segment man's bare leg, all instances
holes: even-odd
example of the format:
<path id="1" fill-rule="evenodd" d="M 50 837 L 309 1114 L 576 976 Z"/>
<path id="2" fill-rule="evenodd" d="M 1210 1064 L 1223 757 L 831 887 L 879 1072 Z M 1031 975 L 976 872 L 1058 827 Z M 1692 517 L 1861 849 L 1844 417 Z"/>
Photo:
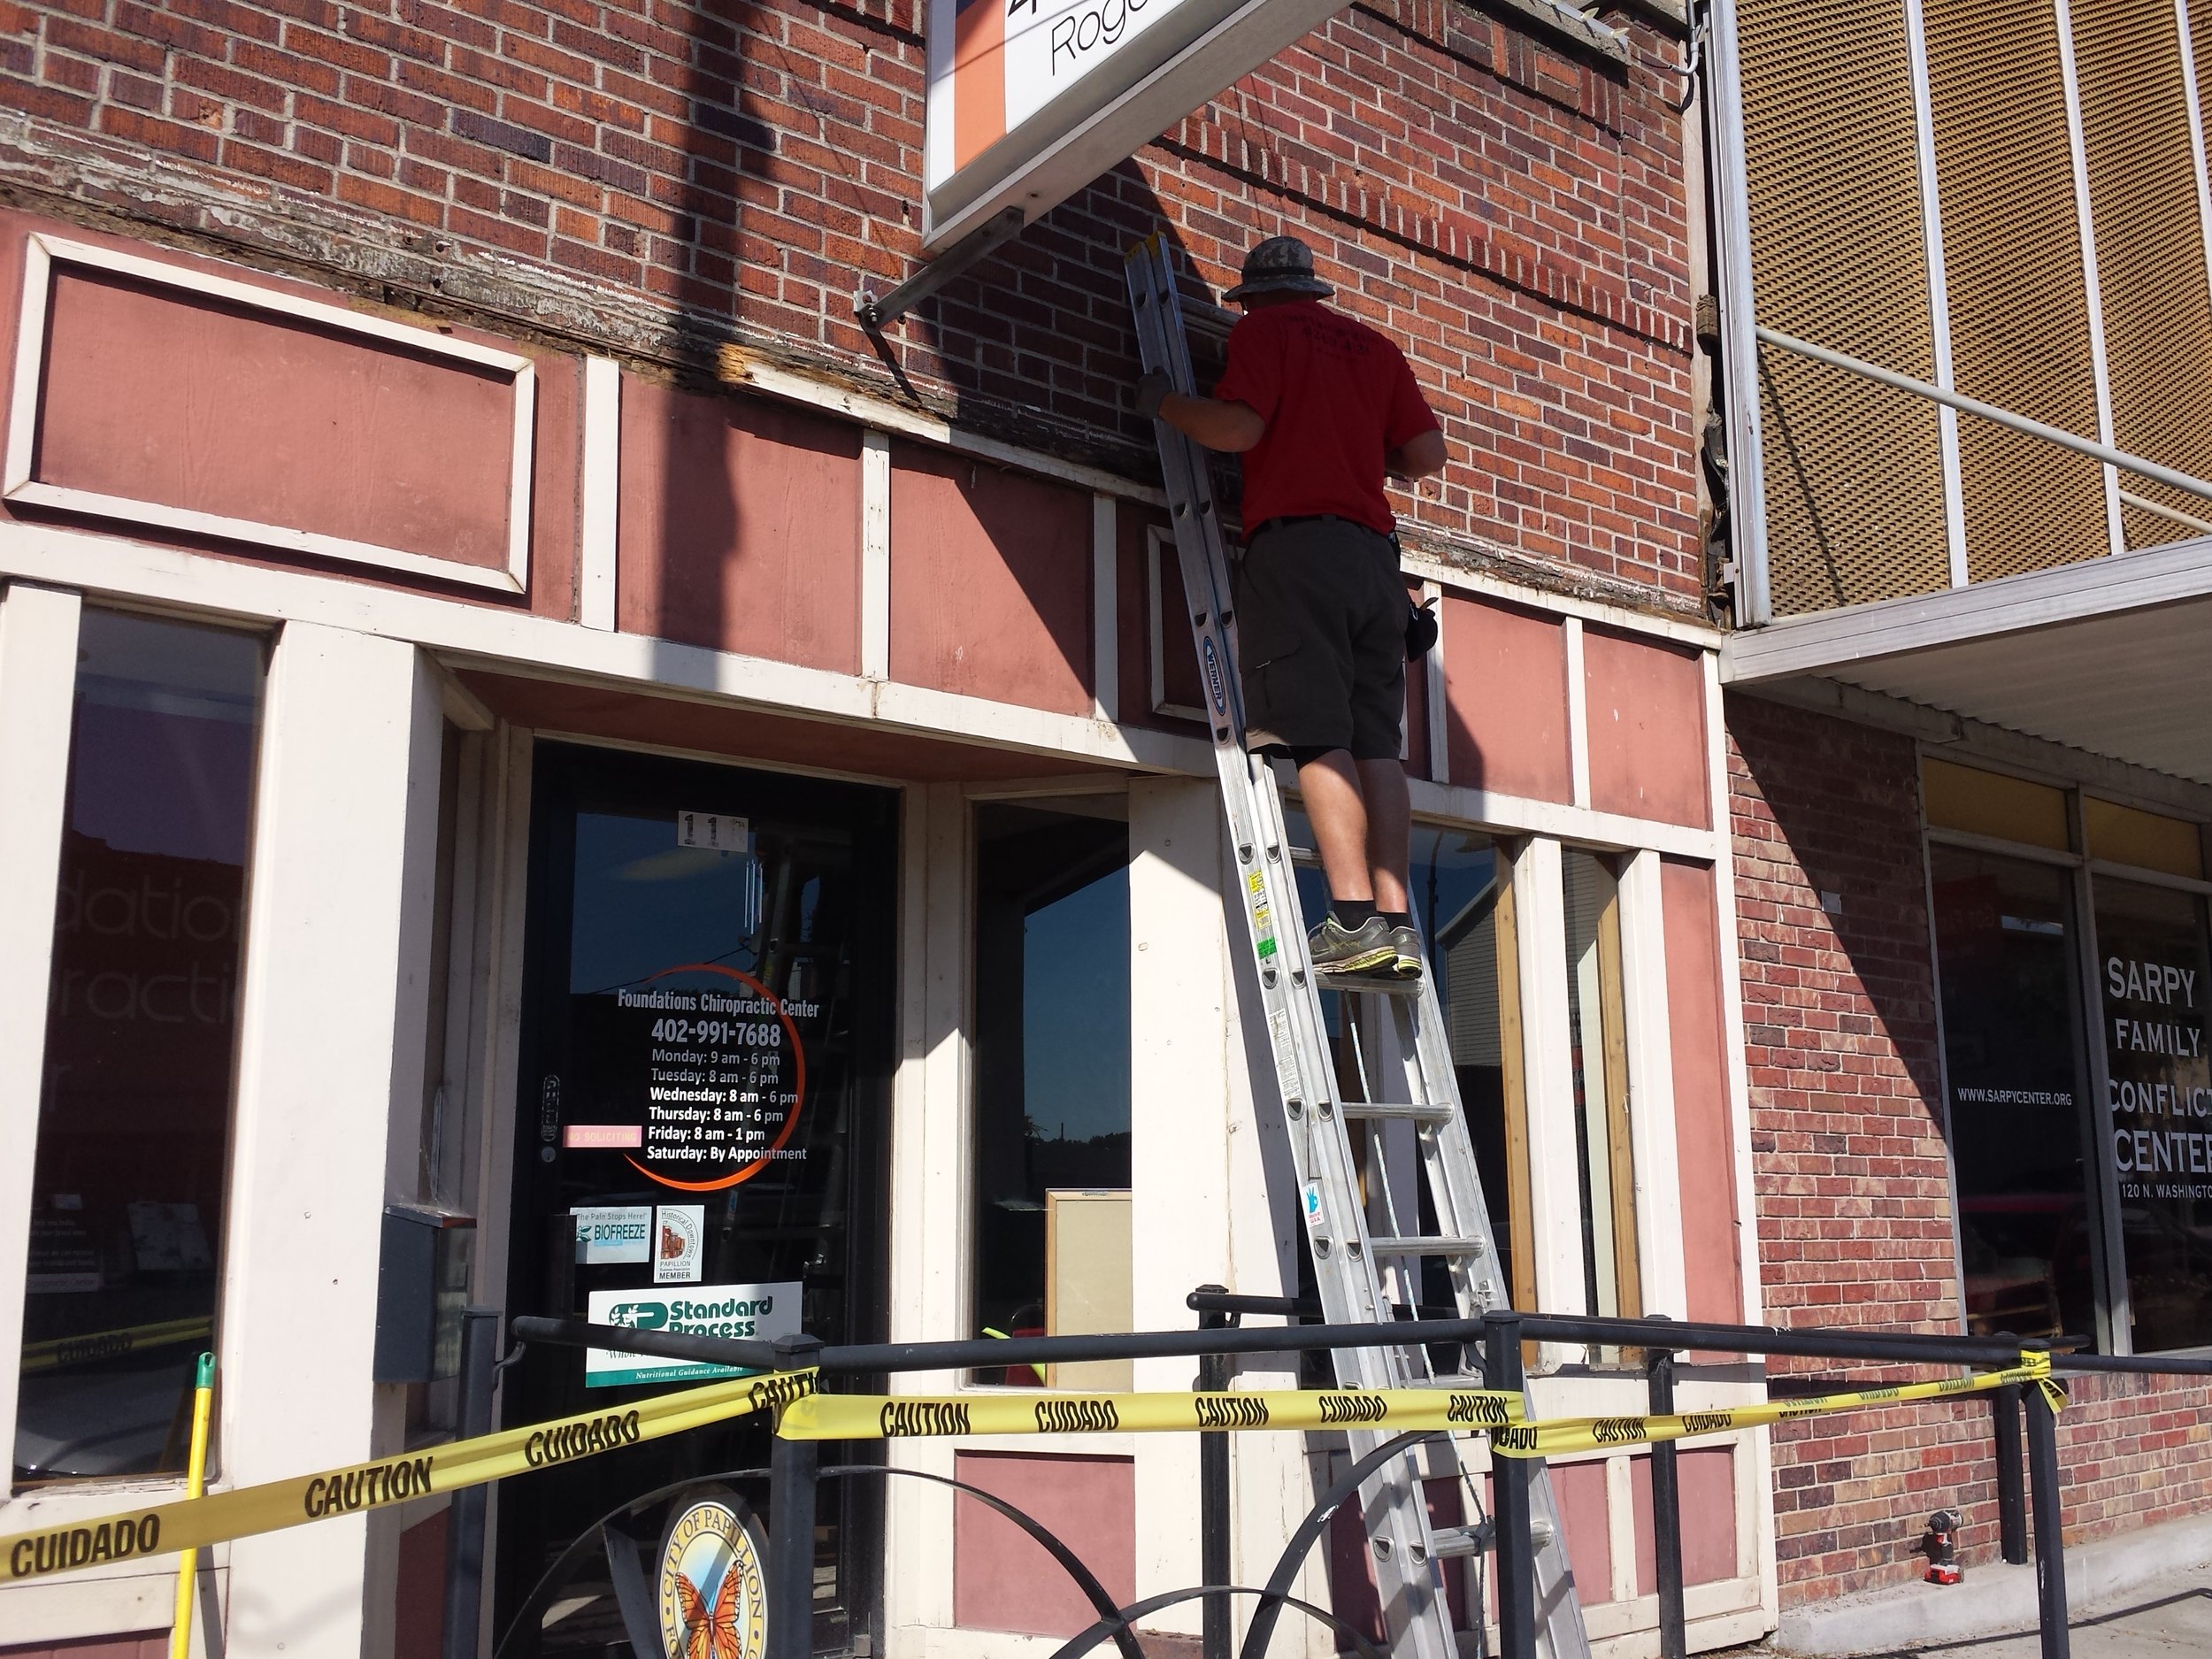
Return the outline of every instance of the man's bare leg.
<path id="1" fill-rule="evenodd" d="M 1394 760 L 1362 760 L 1356 763 L 1365 826 L 1364 857 L 1368 866 L 1371 888 L 1378 910 L 1386 913 L 1408 913 L 1410 811 L 1409 787 L 1402 764 Z"/>
<path id="2" fill-rule="evenodd" d="M 1369 813 L 1363 799 L 1362 780 L 1364 764 L 1356 764 L 1348 749 L 1333 749 L 1298 768 L 1304 803 L 1333 901 L 1370 902 L 1378 896 L 1371 875 Z M 1403 882 L 1401 877 L 1397 894 L 1402 907 Z"/>

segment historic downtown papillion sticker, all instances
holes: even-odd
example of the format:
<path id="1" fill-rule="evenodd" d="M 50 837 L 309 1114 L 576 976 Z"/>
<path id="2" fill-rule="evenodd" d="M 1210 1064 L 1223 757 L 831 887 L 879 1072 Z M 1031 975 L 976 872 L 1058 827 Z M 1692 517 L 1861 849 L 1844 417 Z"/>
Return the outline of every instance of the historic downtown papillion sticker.
<path id="1" fill-rule="evenodd" d="M 764 1659 L 766 1613 L 764 1568 L 764 1544 L 752 1514 L 737 1498 L 718 1492 L 680 1502 L 664 1536 L 658 1559 L 656 1605 L 664 1659 Z"/>

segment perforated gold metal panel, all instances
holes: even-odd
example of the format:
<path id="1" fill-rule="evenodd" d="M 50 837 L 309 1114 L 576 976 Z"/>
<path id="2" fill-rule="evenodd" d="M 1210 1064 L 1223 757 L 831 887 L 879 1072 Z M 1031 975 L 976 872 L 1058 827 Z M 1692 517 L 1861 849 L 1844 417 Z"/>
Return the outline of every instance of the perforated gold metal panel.
<path id="1" fill-rule="evenodd" d="M 1955 385 L 1961 392 L 2092 439 L 2098 437 L 2092 343 L 2056 20 L 2052 0 L 1923 0 Z M 2110 549 L 2101 465 L 1969 414 L 1957 420 L 1969 579 L 1976 581 L 2101 557 Z"/>
<path id="2" fill-rule="evenodd" d="M 2073 31 L 2116 442 L 2119 448 L 2199 477 L 2212 477 L 2212 282 L 2208 282 L 2178 34 L 2172 0 L 2074 0 Z M 2131 548 L 2168 542 L 2196 533 L 2169 519 L 2131 508 L 2123 516 Z M 2212 502 L 2122 473 L 2122 487 L 2202 519 L 2212 518 Z M 2200 16 L 2192 32 L 2212 22 Z"/>
<path id="3" fill-rule="evenodd" d="M 1913 108 L 1901 0 L 1743 0 L 1739 19 L 1755 288 L 1760 320 L 1781 331 L 1925 380 L 1935 378 Z M 1937 422 L 1932 403 L 1763 346 L 1759 359 L 1771 604 L 1778 617 L 1941 588 L 1949 585 Z"/>

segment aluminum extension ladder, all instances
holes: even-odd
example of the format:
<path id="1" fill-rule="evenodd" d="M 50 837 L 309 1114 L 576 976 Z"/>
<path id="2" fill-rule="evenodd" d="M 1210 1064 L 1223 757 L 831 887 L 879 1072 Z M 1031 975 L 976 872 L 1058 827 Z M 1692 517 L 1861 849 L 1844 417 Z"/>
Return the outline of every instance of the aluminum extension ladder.
<path id="1" fill-rule="evenodd" d="M 1177 546 L 1280 1096 L 1324 1315 L 1332 1323 L 1390 1323 L 1395 1302 L 1417 1306 L 1424 1259 L 1445 1261 L 1461 1317 L 1509 1306 L 1432 972 L 1394 988 L 1313 973 L 1273 767 L 1246 752 L 1228 566 L 1205 450 L 1164 422 L 1155 423 Z M 1459 1659 L 1440 1563 L 1485 1547 L 1473 1528 L 1431 1529 L 1420 1481 L 1461 1472 L 1448 1440 L 1387 1464 L 1360 1493 L 1392 1652 L 1404 1659 Z M 1165 372 L 1175 391 L 1194 390 L 1187 332 L 1169 249 L 1156 234 L 1132 249 L 1125 266 L 1144 370 Z M 1548 1659 L 1587 1659 L 1588 1647 L 1548 1477 L 1540 1463 L 1531 1486 L 1538 1646 Z M 1425 1348 L 1417 1346 L 1338 1351 L 1335 1363 L 1342 1386 L 1376 1390 L 1464 1384 L 1433 1375 Z M 1392 1124 L 1412 1131 L 1438 1225 L 1435 1233 L 1420 1233 L 1417 1196 L 1389 1179 Z M 1358 1059 L 1359 1098 L 1345 1099 L 1325 1032 L 1322 990 L 1345 996 L 1346 1033 Z M 1367 1137 L 1370 1195 L 1363 1202 L 1353 1125 Z M 1354 1431 L 1348 1436 L 1356 1459 L 1373 1450 L 1386 1436 Z"/>

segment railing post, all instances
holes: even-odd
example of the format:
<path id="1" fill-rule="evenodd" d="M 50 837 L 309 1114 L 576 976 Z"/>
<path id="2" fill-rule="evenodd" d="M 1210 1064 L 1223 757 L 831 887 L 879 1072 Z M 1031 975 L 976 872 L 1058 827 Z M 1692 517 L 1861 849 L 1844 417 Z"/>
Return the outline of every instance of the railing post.
<path id="1" fill-rule="evenodd" d="M 779 1433 L 773 1440 L 771 1455 L 766 1643 L 768 1659 L 811 1659 L 814 1559 L 818 1441 L 785 1438 Z M 780 1371 L 805 1370 L 816 1364 L 823 1344 L 816 1338 L 802 1335 L 776 1340 L 776 1367 Z"/>
<path id="2" fill-rule="evenodd" d="M 1200 1433 L 1201 1579 L 1205 1586 L 1228 1586 L 1233 1570 L 1231 1540 L 1232 1510 L 1229 1435 L 1225 1431 Z M 1232 1642 L 1232 1609 L 1226 1597 L 1208 1595 L 1202 1603 L 1202 1659 L 1229 1659 Z M 1200 1356 L 1199 1389 L 1215 1394 L 1227 1390 L 1231 1375 L 1230 1357 L 1220 1353 Z M 1201 1314 L 1200 1330 L 1227 1329 L 1237 1322 L 1234 1316 L 1210 1311 Z M 1201 1292 L 1221 1292 L 1223 1286 L 1199 1286 Z"/>
<path id="3" fill-rule="evenodd" d="M 2024 1564 L 2029 1559 L 2028 1523 L 2022 1440 L 2023 1389 L 2017 1385 L 2008 1385 L 1996 1389 L 1991 1397 L 2001 1560 L 2008 1564 Z"/>
<path id="4" fill-rule="evenodd" d="M 2023 1388 L 2032 1514 L 2042 1659 L 2070 1659 L 2070 1642 L 2062 1543 L 2062 1507 L 2055 1412 L 2040 1387 Z"/>
<path id="5" fill-rule="evenodd" d="M 1497 1593 L 1502 1659 L 1536 1659 L 1534 1555 L 1531 1526 L 1531 1465 L 1524 1459 L 1494 1453 L 1491 1460 Z M 1521 1393 L 1525 1388 L 1519 1317 L 1512 1312 L 1485 1315 L 1486 1384 L 1489 1389 Z"/>
<path id="6" fill-rule="evenodd" d="M 1651 1468 L 1655 1562 L 1658 1604 L 1661 1659 L 1686 1659 L 1686 1643 L 1678 1450 L 1672 1440 L 1653 1443 Z M 1668 1348 L 1647 1349 L 1648 1410 L 1656 1417 L 1674 1414 L 1675 1353 Z"/>
<path id="7" fill-rule="evenodd" d="M 480 1483 L 455 1492 L 450 1505 L 442 1654 L 444 1659 L 474 1659 L 480 1650 L 486 1512 L 489 1487 Z M 464 1308 L 459 1372 L 458 1439 L 472 1440 L 492 1432 L 501 1310 L 473 1305 Z"/>

